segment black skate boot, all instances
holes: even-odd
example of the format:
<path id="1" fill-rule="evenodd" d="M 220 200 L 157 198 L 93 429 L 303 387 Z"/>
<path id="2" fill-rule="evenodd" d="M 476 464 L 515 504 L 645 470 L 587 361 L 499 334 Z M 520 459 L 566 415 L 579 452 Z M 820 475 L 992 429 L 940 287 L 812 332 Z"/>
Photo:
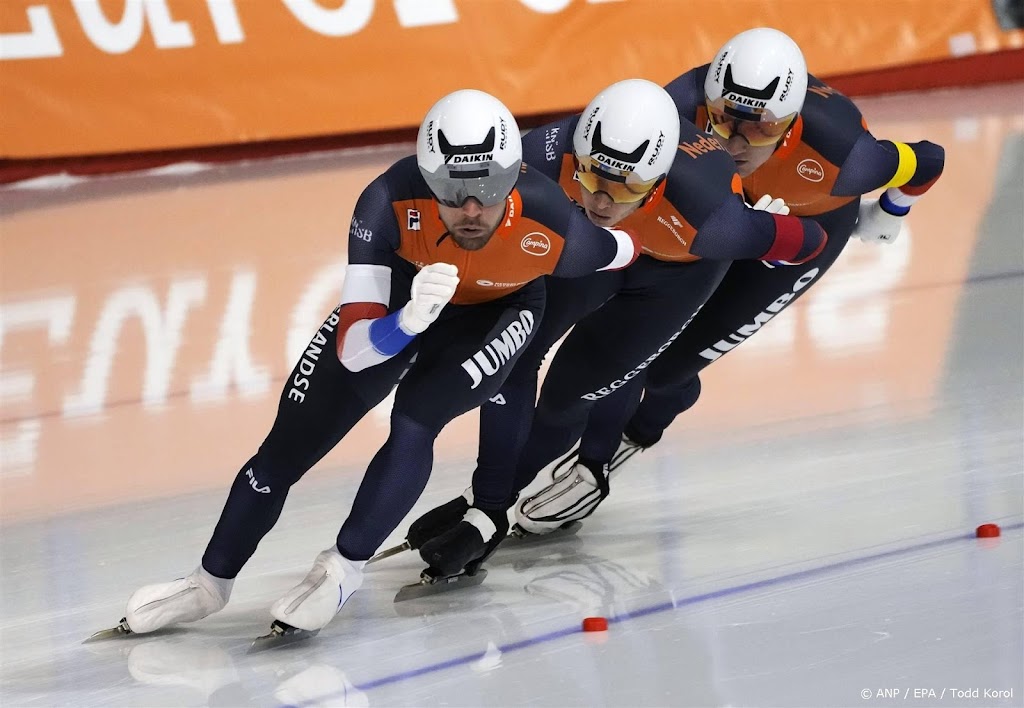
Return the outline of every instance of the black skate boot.
<path id="1" fill-rule="evenodd" d="M 457 526 L 471 507 L 465 496 L 460 496 L 427 512 L 411 523 L 406 538 L 412 550 L 420 549 L 427 542 L 438 537 Z"/>
<path id="2" fill-rule="evenodd" d="M 456 526 L 434 538 L 425 541 L 420 550 L 421 558 L 430 565 L 423 571 L 419 582 L 403 587 L 395 598 L 396 602 L 432 594 L 445 590 L 481 584 L 487 571 L 481 568 L 482 564 L 497 548 L 507 535 L 509 526 L 506 511 L 484 510 L 470 507 Z"/>
<path id="3" fill-rule="evenodd" d="M 467 489 L 463 496 L 458 497 L 427 512 L 412 522 L 407 533 L 405 541 L 401 544 L 379 552 L 369 559 L 368 563 L 372 563 L 408 550 L 417 550 L 426 542 L 455 527 L 461 520 L 470 507 L 468 500 L 471 496 L 471 489 Z"/>

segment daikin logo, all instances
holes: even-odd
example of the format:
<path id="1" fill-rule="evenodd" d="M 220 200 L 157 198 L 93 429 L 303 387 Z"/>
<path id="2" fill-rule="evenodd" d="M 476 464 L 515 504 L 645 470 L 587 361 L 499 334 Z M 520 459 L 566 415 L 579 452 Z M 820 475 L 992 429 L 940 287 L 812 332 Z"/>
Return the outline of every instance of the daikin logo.
<path id="1" fill-rule="evenodd" d="M 488 162 L 494 159 L 493 153 L 483 153 L 485 154 L 467 155 L 450 155 L 446 156 L 445 163 L 460 164 L 477 163 Z"/>
<path id="2" fill-rule="evenodd" d="M 768 103 L 764 100 L 750 98 L 737 93 L 727 93 L 725 98 L 739 105 L 755 108 L 765 108 Z"/>
<path id="3" fill-rule="evenodd" d="M 635 169 L 635 164 L 624 162 L 601 153 L 594 153 L 593 158 L 600 163 L 600 166 L 606 170 L 613 169 L 623 171 L 631 171 Z"/>

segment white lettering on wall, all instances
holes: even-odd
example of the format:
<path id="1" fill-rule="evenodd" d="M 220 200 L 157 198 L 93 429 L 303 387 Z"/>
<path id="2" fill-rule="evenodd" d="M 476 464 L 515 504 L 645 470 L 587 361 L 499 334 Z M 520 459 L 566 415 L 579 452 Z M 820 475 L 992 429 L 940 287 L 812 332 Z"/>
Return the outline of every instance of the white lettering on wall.
<path id="1" fill-rule="evenodd" d="M 235 0 L 206 0 L 215 31 L 219 41 L 223 44 L 243 43 L 245 36 L 237 12 Z"/>
<path id="2" fill-rule="evenodd" d="M 458 13 L 453 0 L 394 0 L 394 6 L 400 25 L 404 27 L 411 27 L 430 26 L 454 23 L 458 21 Z"/>
<path id="3" fill-rule="evenodd" d="M 339 7 L 332 9 L 326 9 L 313 0 L 283 0 L 284 4 L 300 22 L 310 29 L 320 34 L 333 37 L 348 36 L 361 31 L 370 21 L 374 8 L 374 0 L 347 0 Z"/>
<path id="4" fill-rule="evenodd" d="M 563 11 L 573 0 L 519 0 L 519 2 L 527 8 L 536 12 L 546 14 L 551 14 Z"/>
<path id="5" fill-rule="evenodd" d="M 62 56 L 63 49 L 49 10 L 46 6 L 38 5 L 28 7 L 26 12 L 30 31 L 19 33 L 0 33 L 0 60 L 29 59 Z"/>
<path id="6" fill-rule="evenodd" d="M 165 0 L 125 0 L 120 21 L 113 23 L 108 19 L 98 0 L 71 0 L 83 29 L 94 45 L 109 54 L 120 54 L 130 51 L 138 44 L 147 20 L 156 46 L 160 48 L 180 48 L 194 45 L 194 37 L 187 22 L 172 20 Z"/>

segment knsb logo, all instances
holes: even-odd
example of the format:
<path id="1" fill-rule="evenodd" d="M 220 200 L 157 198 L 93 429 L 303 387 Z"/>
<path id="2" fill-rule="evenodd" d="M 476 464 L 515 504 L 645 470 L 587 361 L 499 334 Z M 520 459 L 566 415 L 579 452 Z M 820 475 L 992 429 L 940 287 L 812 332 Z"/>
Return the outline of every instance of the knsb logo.
<path id="1" fill-rule="evenodd" d="M 799 176 L 809 181 L 816 182 L 821 182 L 824 178 L 824 170 L 820 163 L 813 159 L 808 158 L 800 162 L 797 166 L 796 170 Z"/>
<path id="2" fill-rule="evenodd" d="M 470 358 L 462 362 L 462 366 L 472 379 L 471 389 L 477 388 L 485 377 L 491 377 L 523 347 L 534 327 L 534 317 L 532 312 L 528 310 L 521 310 L 518 319 L 512 322 L 501 332 L 500 336 L 493 339 Z"/>
<path id="3" fill-rule="evenodd" d="M 539 232 L 531 232 L 524 237 L 521 242 L 521 248 L 526 254 L 537 256 L 544 256 L 549 252 L 551 247 L 550 240 L 547 235 Z"/>

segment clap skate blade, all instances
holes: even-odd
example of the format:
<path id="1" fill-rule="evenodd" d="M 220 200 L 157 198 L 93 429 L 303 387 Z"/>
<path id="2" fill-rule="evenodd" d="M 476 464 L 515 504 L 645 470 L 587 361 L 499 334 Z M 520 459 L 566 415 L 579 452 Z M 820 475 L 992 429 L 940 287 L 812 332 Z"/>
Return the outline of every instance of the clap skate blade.
<path id="1" fill-rule="evenodd" d="M 451 576 L 436 575 L 429 568 L 422 572 L 419 582 L 403 586 L 396 595 L 394 601 L 396 603 L 408 600 L 426 597 L 451 590 L 471 587 L 480 585 L 487 576 L 487 569 L 478 569 L 471 575 L 467 570 Z"/>
<path id="2" fill-rule="evenodd" d="M 543 534 L 532 533 L 525 530 L 517 524 L 513 525 L 508 536 L 502 545 L 514 547 L 558 540 L 577 534 L 582 527 L 582 521 L 575 520 L 567 522 L 553 531 Z"/>
<path id="3" fill-rule="evenodd" d="M 117 626 L 96 632 L 82 642 L 88 643 L 126 636 L 134 634 L 127 623 L 126 618 L 122 618 Z"/>
<path id="4" fill-rule="evenodd" d="M 410 542 L 406 541 L 401 544 L 384 550 L 377 553 L 367 560 L 367 564 L 371 564 L 384 559 L 403 552 L 407 550 L 411 550 Z"/>
<path id="5" fill-rule="evenodd" d="M 275 620 L 272 624 L 270 632 L 255 639 L 246 653 L 251 654 L 274 648 L 285 646 L 317 636 L 321 630 L 304 630 Z"/>

